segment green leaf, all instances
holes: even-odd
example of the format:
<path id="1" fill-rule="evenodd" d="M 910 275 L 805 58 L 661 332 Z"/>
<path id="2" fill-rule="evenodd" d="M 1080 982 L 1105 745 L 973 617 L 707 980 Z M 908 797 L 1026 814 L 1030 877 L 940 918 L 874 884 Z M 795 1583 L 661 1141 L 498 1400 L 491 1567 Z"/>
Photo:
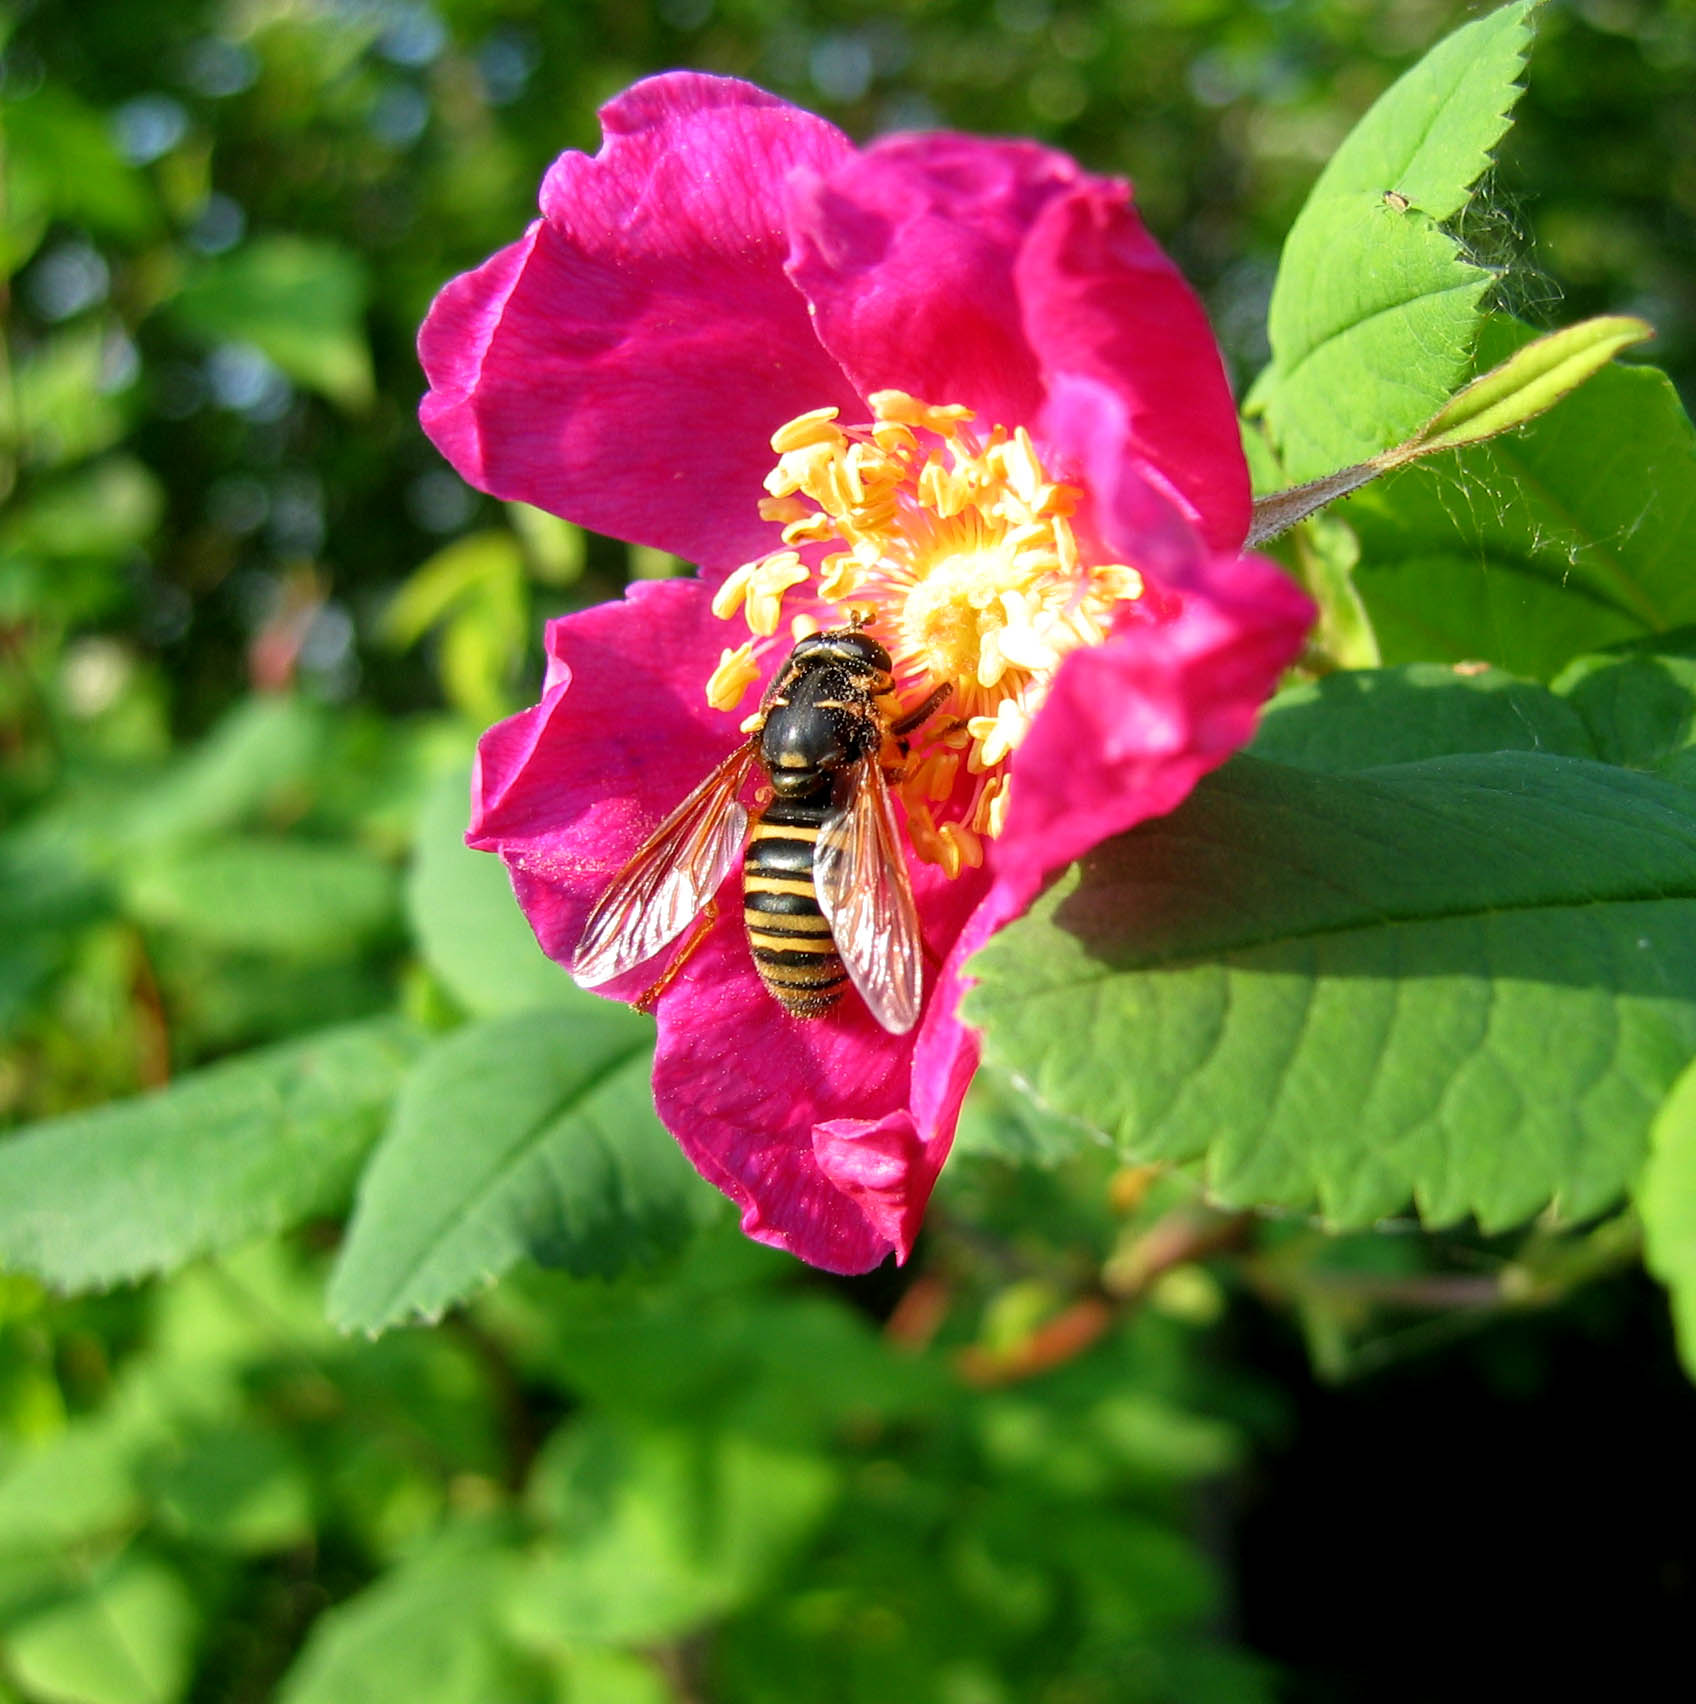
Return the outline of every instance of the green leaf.
<path id="1" fill-rule="evenodd" d="M 1343 513 L 1360 538 L 1363 557 L 1355 578 L 1372 617 L 1386 661 L 1484 658 L 1515 673 L 1550 679 L 1574 656 L 1696 623 L 1696 435 L 1665 375 L 1647 367 L 1610 365 L 1544 416 L 1512 435 L 1394 473 L 1348 501 Z M 1480 361 L 1491 365 L 1527 344 L 1532 332 L 1498 317 L 1480 338 Z"/>
<path id="2" fill-rule="evenodd" d="M 57 82 L 47 82 L 23 99 L 8 98 L 4 112 L 5 148 L 0 153 L 4 174 L 4 226 L 0 233 L 0 270 L 8 277 L 29 257 L 54 219 L 85 226 L 95 232 L 128 240 L 143 239 L 157 227 L 158 213 L 146 176 L 125 162 L 114 145 L 108 121 Z"/>
<path id="3" fill-rule="evenodd" d="M 1623 657 L 1587 657 L 1576 660 L 1553 685 L 1584 721 L 1598 757 L 1613 764 L 1656 772 L 1688 784 L 1696 780 L 1696 658 L 1649 654 Z"/>
<path id="4" fill-rule="evenodd" d="M 0 445 L 15 450 L 25 461 L 44 468 L 64 467 L 103 451 L 122 437 L 126 424 L 124 402 L 101 382 L 106 362 L 106 332 L 100 324 L 83 322 L 54 334 L 14 361 L 10 385 L 0 386 Z"/>
<path id="5" fill-rule="evenodd" d="M 335 1211 L 345 1203 L 360 1159 L 375 1138 L 406 1065 L 422 1045 L 418 1032 L 397 1020 L 380 1020 L 320 1033 L 198 1072 L 157 1093 L 26 1128 L 0 1146 L 0 1264 L 69 1291 L 97 1287 L 171 1269 L 200 1254 L 234 1246 L 313 1214 Z"/>
<path id="6" fill-rule="evenodd" d="M 418 821 L 406 893 L 409 914 L 424 960 L 458 1002 L 474 1015 L 487 1016 L 572 1000 L 577 990 L 566 972 L 543 955 L 513 896 L 510 880 L 499 858 L 466 848 L 464 837 L 469 808 L 469 775 L 462 769 L 443 776 L 430 793 Z"/>
<path id="7" fill-rule="evenodd" d="M 1636 1173 L 1659 1099 L 1696 1049 L 1696 824 L 1684 793 L 1655 779 L 1577 759 L 1504 751 L 1331 776 L 1241 758 L 1202 785 L 1179 811 L 1100 848 L 973 961 L 980 983 L 965 1009 L 986 1032 L 986 1059 L 1022 1077 L 1040 1102 L 1110 1133 L 1135 1161 L 1204 1161 L 1208 1187 L 1225 1204 L 1319 1208 L 1334 1225 L 1363 1226 L 1412 1202 L 1435 1225 L 1473 1214 L 1489 1230 L 1514 1224 L 1551 1202 L 1574 1219 L 1610 1206 Z"/>
<path id="8" fill-rule="evenodd" d="M 1437 664 L 1410 664 L 1396 669 L 1339 671 L 1281 692 L 1266 707 L 1252 749 L 1255 756 L 1300 768 L 1340 773 L 1417 761 L 1454 753 L 1520 750 L 1581 757 L 1610 756 L 1595 747 L 1579 711 L 1542 686 L 1493 669 L 1460 670 Z"/>
<path id="9" fill-rule="evenodd" d="M 143 792 L 122 812 L 112 835 L 128 852 L 166 843 L 202 837 L 249 823 L 305 786 L 321 754 L 325 732 L 322 714 L 302 700 L 286 694 L 250 696 L 230 711 L 197 745 L 162 775 L 151 780 Z"/>
<path id="10" fill-rule="evenodd" d="M 418 566 L 391 598 L 381 617 L 380 632 L 385 641 L 402 649 L 417 643 L 430 628 L 444 620 L 457 606 L 480 595 L 489 582 L 523 582 L 523 560 L 517 539 L 505 529 L 492 529 L 456 539 Z"/>
<path id="11" fill-rule="evenodd" d="M 0 529 L 0 551 L 18 551 L 54 560 L 79 557 L 116 558 L 143 545 L 157 526 L 164 512 L 165 494 L 156 476 L 142 463 L 125 455 L 115 455 L 36 488 L 27 500 L 12 504 Z"/>
<path id="12" fill-rule="evenodd" d="M 388 865 L 350 845 L 252 838 L 220 841 L 206 846 L 160 853 L 129 867 L 123 897 L 126 910 L 142 923 L 175 931 L 186 938 L 227 949 L 266 952 L 299 959 L 340 957 L 360 942 L 376 939 L 392 927 L 399 913 L 398 878 Z"/>
<path id="13" fill-rule="evenodd" d="M 495 1524 L 447 1530 L 350 1600 L 330 1610 L 314 1623 L 305 1648 L 279 1690 L 279 1704 L 518 1704 L 547 1704 L 551 1694 L 537 1665 L 527 1663 L 501 1634 L 499 1612 L 520 1561 L 511 1536 Z"/>
<path id="14" fill-rule="evenodd" d="M 1530 35 L 1530 0 L 1521 0 L 1465 26 L 1441 42 L 1377 101 L 1328 163 L 1286 239 L 1268 316 L 1273 363 L 1256 386 L 1249 406 L 1264 413 L 1288 475 L 1299 482 L 1360 461 L 1407 438 L 1443 404 L 1464 374 L 1480 307 L 1493 275 L 1467 260 L 1443 224 L 1461 211 L 1507 124 Z"/>
<path id="15" fill-rule="evenodd" d="M 13 1453 L 0 1476 L 0 1547 L 9 1552 L 32 1548 L 61 1551 L 75 1543 L 122 1535 L 139 1523 L 143 1509 L 136 1473 L 137 1437 L 129 1415 L 110 1409 L 74 1422 L 45 1443 Z"/>
<path id="16" fill-rule="evenodd" d="M 991 1069 L 977 1072 L 961 1111 L 953 1151 L 956 1155 L 982 1154 L 1020 1165 L 1054 1166 L 1100 1141 L 1098 1131 L 1061 1118 L 1025 1098 L 1016 1084 Z"/>
<path id="17" fill-rule="evenodd" d="M 474 721 L 488 723 L 508 713 L 507 685 L 514 663 L 523 653 L 530 621 L 523 554 L 513 532 L 493 529 L 457 539 L 419 565 L 391 600 L 383 615 L 384 638 L 402 648 L 414 645 L 431 627 L 441 627 L 438 658 L 444 686 L 452 703 Z"/>
<path id="18" fill-rule="evenodd" d="M 155 1558 L 131 1552 L 99 1570 L 85 1586 L 7 1630 L 6 1666 L 29 1695 L 51 1704 L 169 1704 L 185 1695 L 199 1618 L 194 1599 L 177 1573 Z"/>
<path id="19" fill-rule="evenodd" d="M 342 1328 L 375 1331 L 413 1316 L 434 1318 L 526 1257 L 582 1274 L 611 1274 L 664 1255 L 687 1239 L 704 1189 L 654 1115 L 649 1085 L 652 1025 L 622 1007 L 579 993 L 567 1006 L 490 1020 L 459 1031 L 432 1049 L 407 1080 L 388 1130 L 361 1184 L 358 1205 L 329 1291 L 330 1314 Z"/>
<path id="20" fill-rule="evenodd" d="M 1534 339 L 1457 393 L 1408 443 L 1395 447 L 1386 458 L 1390 466 L 1425 455 L 1477 443 L 1524 424 L 1542 414 L 1607 365 L 1622 350 L 1653 336 L 1653 330 L 1642 320 L 1621 316 L 1606 316 L 1587 320 Z"/>
<path id="21" fill-rule="evenodd" d="M 1454 240 L 1422 213 L 1392 211 L 1377 196 L 1310 203 L 1286 246 L 1269 316 L 1276 379 L 1269 391 L 1257 391 L 1290 478 L 1303 481 L 1367 459 L 1413 435 L 1465 375 L 1491 272 L 1459 260 Z M 1305 288 L 1282 286 L 1291 265 L 1309 273 Z"/>
<path id="22" fill-rule="evenodd" d="M 170 304 L 169 313 L 187 333 L 205 341 L 248 343 L 259 349 L 292 379 L 352 412 L 364 411 L 375 397 L 371 358 L 362 320 L 367 287 L 363 266 L 350 250 L 322 241 L 279 235 L 258 238 L 229 254 L 203 259 Z"/>
<path id="23" fill-rule="evenodd" d="M 167 1528 L 198 1543 L 243 1554 L 276 1551 L 314 1541 L 312 1488 L 299 1452 L 279 1433 L 251 1424 L 199 1429 L 180 1442 L 168 1463 L 156 1468 L 149 1484 Z"/>
<path id="24" fill-rule="evenodd" d="M 542 1553 L 514 1605 L 514 1626 L 539 1644 L 574 1639 L 623 1644 L 672 1640 L 747 1603 L 771 1584 L 828 1511 L 837 1491 L 836 1469 L 829 1457 L 770 1444 L 740 1431 L 693 1430 L 622 1420 L 590 1419 L 559 1434 L 539 1462 L 532 1483 L 532 1500 L 541 1519 L 555 1530 L 557 1545 Z"/>
<path id="25" fill-rule="evenodd" d="M 1491 161 L 1491 152 L 1510 124 L 1509 115 L 1521 92 L 1518 81 L 1532 37 L 1531 16 L 1538 0 L 1515 0 L 1451 32 L 1393 84 L 1362 117 L 1326 165 L 1309 196 L 1310 203 L 1348 194 L 1393 192 L 1437 221 L 1451 218 L 1467 206 L 1471 189 Z"/>
<path id="26" fill-rule="evenodd" d="M 1392 470 L 1424 458 L 1485 441 L 1536 419 L 1610 362 L 1621 350 L 1654 334 L 1642 320 L 1614 317 L 1595 319 L 1537 338 L 1461 390 L 1409 439 L 1364 462 L 1258 497 L 1246 542 L 1252 547 L 1271 539 Z M 1355 655 L 1363 649 L 1347 630 L 1335 635 L 1325 632 L 1339 609 L 1354 618 L 1348 625 L 1358 627 L 1366 618 L 1349 603 L 1358 598 L 1346 576 L 1358 560 L 1358 546 L 1338 573 L 1314 573 L 1304 557 L 1297 564 L 1321 608 L 1321 623 L 1314 642 L 1340 666 L 1369 666 L 1378 660 L 1375 648 L 1369 657 Z M 1245 446 L 1260 441 L 1257 434 L 1247 433 Z M 1257 478 L 1256 491 L 1269 491 Z"/>
<path id="27" fill-rule="evenodd" d="M 1650 1158 L 1639 1186 L 1637 1200 L 1644 1227 L 1646 1265 L 1652 1273 L 1668 1288 L 1681 1359 L 1692 1378 L 1696 1380 L 1696 1067 L 1694 1063 L 1677 1081 L 1655 1119 L 1651 1133 Z"/>

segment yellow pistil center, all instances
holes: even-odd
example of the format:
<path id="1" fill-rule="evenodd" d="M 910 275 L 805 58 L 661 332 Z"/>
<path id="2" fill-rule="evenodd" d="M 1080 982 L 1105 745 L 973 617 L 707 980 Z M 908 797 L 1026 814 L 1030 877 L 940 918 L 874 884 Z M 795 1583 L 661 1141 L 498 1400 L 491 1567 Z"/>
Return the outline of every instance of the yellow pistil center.
<path id="1" fill-rule="evenodd" d="M 981 836 L 999 834 L 1008 808 L 1005 764 L 1024 736 L 1064 655 L 1105 639 L 1119 604 L 1142 597 L 1142 579 L 1133 567 L 1083 564 L 1070 523 L 1080 492 L 1048 477 L 1025 428 L 976 430 L 966 407 L 930 405 L 897 390 L 872 394 L 870 424 L 842 427 L 833 408 L 814 411 L 785 424 L 771 439 L 779 461 L 767 479 L 761 515 L 783 524 L 783 547 L 734 571 L 714 598 L 713 611 L 726 620 L 741 610 L 754 640 L 727 651 L 708 688 L 709 702 L 729 710 L 757 676 L 756 647 L 776 634 L 787 596 L 807 606 L 790 624 L 797 633 L 859 620 L 891 653 L 902 704 L 915 705 L 945 683 L 951 692 L 938 714 L 917 733 L 901 785 L 914 849 L 953 874 L 982 860 Z M 957 786 L 962 755 L 972 784 Z"/>

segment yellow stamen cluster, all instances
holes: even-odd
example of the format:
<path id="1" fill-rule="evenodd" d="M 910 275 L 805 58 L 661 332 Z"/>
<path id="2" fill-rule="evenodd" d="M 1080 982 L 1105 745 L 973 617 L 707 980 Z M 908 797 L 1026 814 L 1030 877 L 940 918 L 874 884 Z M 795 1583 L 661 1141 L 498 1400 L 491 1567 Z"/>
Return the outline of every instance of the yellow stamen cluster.
<path id="1" fill-rule="evenodd" d="M 785 596 L 808 581 L 809 614 L 795 617 L 792 631 L 860 619 L 891 653 L 903 702 L 916 703 L 942 683 L 952 688 L 943 708 L 921 734 L 902 784 L 910 839 L 918 853 L 953 874 L 983 862 L 982 837 L 1000 834 L 1007 811 L 1006 762 L 1025 736 L 1063 656 L 1107 637 L 1118 605 L 1142 596 L 1142 579 L 1133 567 L 1083 564 L 1071 525 L 1078 489 L 1049 478 L 1025 428 L 975 430 L 967 407 L 930 405 L 901 391 L 873 393 L 869 425 L 842 426 L 834 409 L 818 409 L 786 423 L 771 439 L 777 457 L 759 513 L 783 527 L 781 548 L 734 571 L 713 599 L 714 613 L 725 619 L 742 610 L 750 632 L 765 639 L 778 632 Z M 727 652 L 709 687 L 709 700 L 723 709 L 734 705 L 758 672 L 751 643 Z M 953 801 L 962 757 L 973 784 L 968 797 L 939 823 L 931 807 Z"/>

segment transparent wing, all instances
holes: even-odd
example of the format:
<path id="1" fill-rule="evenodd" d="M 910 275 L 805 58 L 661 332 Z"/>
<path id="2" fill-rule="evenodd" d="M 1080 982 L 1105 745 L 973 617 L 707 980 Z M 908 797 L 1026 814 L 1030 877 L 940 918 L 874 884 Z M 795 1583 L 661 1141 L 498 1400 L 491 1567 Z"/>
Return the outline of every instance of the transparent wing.
<path id="1" fill-rule="evenodd" d="M 874 758 L 863 763 L 849 788 L 846 804 L 825 823 L 815 849 L 815 875 L 819 902 L 846 970 L 877 1021 L 890 1033 L 903 1034 L 915 1024 L 920 1006 L 923 978 L 922 935 L 883 769 Z"/>
<path id="2" fill-rule="evenodd" d="M 676 938 L 705 907 L 735 863 L 746 838 L 749 811 L 737 799 L 754 759 L 754 743 L 749 741 L 726 758 L 659 826 L 639 848 L 592 907 L 571 963 L 572 976 L 585 987 L 599 985 L 643 963 Z"/>

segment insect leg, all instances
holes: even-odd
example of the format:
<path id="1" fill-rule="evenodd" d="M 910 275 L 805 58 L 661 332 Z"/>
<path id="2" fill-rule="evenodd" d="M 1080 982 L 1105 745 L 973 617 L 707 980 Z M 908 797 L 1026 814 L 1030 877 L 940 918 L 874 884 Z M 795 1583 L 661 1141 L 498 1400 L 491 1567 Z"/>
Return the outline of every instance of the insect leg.
<path id="1" fill-rule="evenodd" d="M 648 989 L 632 1002 L 634 1009 L 651 1015 L 659 999 L 677 976 L 717 922 L 719 911 L 717 899 L 708 900 L 698 916 L 691 931 L 671 958 L 658 980 Z"/>
<path id="2" fill-rule="evenodd" d="M 895 723 L 890 730 L 891 735 L 898 739 L 913 731 L 931 716 L 950 694 L 952 690 L 952 683 L 945 682 L 940 685 L 914 710 Z"/>

